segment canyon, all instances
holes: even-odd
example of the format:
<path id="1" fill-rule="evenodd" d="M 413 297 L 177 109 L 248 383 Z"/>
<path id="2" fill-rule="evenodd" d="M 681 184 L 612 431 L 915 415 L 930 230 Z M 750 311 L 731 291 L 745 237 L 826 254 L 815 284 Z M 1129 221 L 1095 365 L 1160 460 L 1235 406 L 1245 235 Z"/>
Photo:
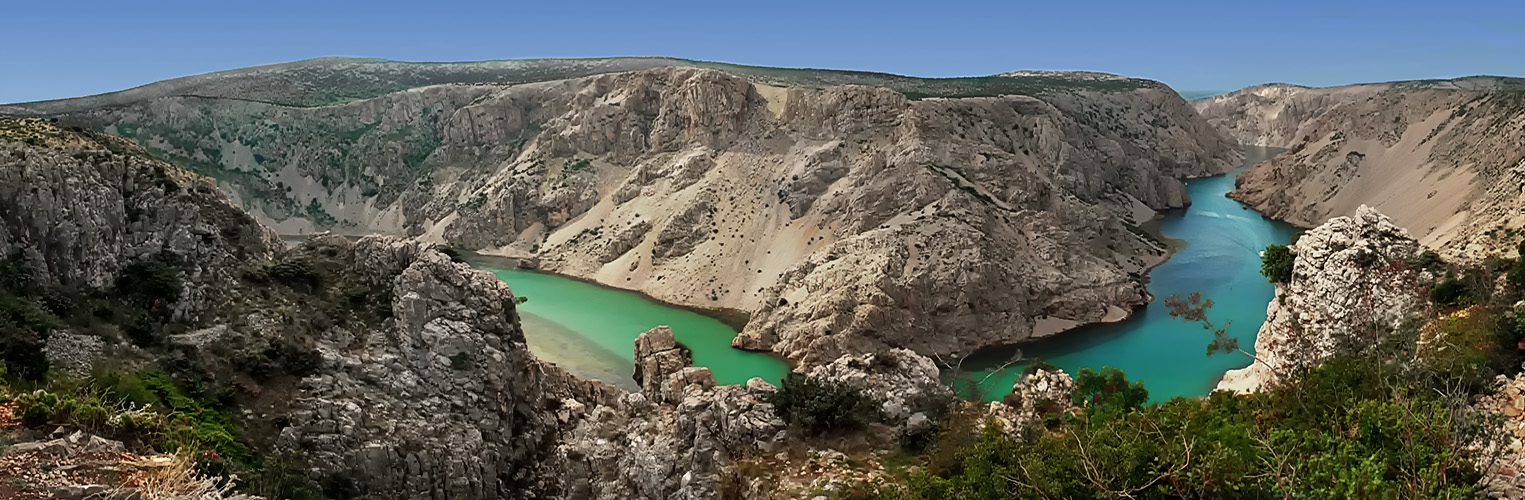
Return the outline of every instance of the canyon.
<path id="1" fill-rule="evenodd" d="M 1159 213 L 1192 204 L 1183 180 L 1229 172 L 1242 158 L 1238 143 L 1287 149 L 1239 175 L 1233 197 L 1270 216 L 1312 229 L 1292 245 L 1292 276 L 1277 288 L 1255 342 L 1256 364 L 1226 376 L 1219 389 L 1249 393 L 1274 387 L 1278 372 L 1307 368 L 1346 350 L 1360 329 L 1395 330 L 1427 301 L 1414 284 L 1438 276 L 1404 267 L 1428 246 L 1453 256 L 1502 255 L 1521 238 L 1518 82 L 1494 77 L 1325 88 L 1267 85 L 1190 103 L 1160 83 L 1096 73 L 1020 72 L 964 79 L 922 79 L 867 73 L 749 67 L 660 58 L 421 64 L 329 58 L 190 77 L 98 97 L 0 106 L 0 114 L 47 117 L 0 121 L 0 249 L 6 272 L 45 292 L 36 300 L 65 317 L 98 319 L 53 327 L 41 351 L 51 364 L 84 373 L 105 359 L 131 367 L 174 366 L 187 386 L 227 387 L 241 440 L 267 454 L 300 453 L 308 475 L 329 487 L 389 498 L 681 498 L 790 497 L 842 490 L 848 477 L 888 478 L 881 463 L 910 437 L 954 423 L 1016 434 L 1054 416 L 1085 412 L 1074 378 L 1040 368 L 997 383 L 1002 402 L 959 402 L 935 362 L 989 347 L 1030 341 L 1089 324 L 1120 321 L 1153 300 L 1146 274 L 1173 251 L 1151 228 Z M 514 289 L 458 258 L 464 249 L 729 317 L 748 317 L 733 345 L 781 355 L 795 372 L 868 395 L 876 419 L 864 431 L 811 439 L 773 410 L 780 384 L 758 378 L 722 384 L 671 328 L 656 327 L 635 338 L 627 387 L 577 377 L 530 352 Z M 1222 250 L 1209 247 L 1184 266 L 1252 256 L 1256 248 Z M 1216 199 L 1196 215 L 1229 224 L 1232 207 Z M 1272 242 L 1282 230 L 1267 224 L 1237 241 Z"/>
<path id="2" fill-rule="evenodd" d="M 907 348 L 926 355 L 946 356 L 1056 333 L 1078 325 L 1119 320 L 1149 301 L 1143 276 L 1166 255 L 1166 247 L 1141 229 L 1157 212 L 1190 203 L 1179 179 L 1220 174 L 1238 164 L 1239 148 L 1200 118 L 1176 93 L 1160 83 L 1097 73 L 1019 72 L 965 79 L 921 79 L 869 73 L 761 68 L 654 58 L 423 65 L 365 60 L 319 60 L 190 77 L 100 96 L 2 107 L 0 113 L 52 116 L 64 123 L 123 135 L 168 160 L 210 177 L 239 204 L 282 233 L 333 232 L 396 235 L 535 262 L 543 270 L 637 291 L 676 304 L 751 314 L 735 346 L 774 352 L 803 365 L 823 364 L 845 354 Z"/>

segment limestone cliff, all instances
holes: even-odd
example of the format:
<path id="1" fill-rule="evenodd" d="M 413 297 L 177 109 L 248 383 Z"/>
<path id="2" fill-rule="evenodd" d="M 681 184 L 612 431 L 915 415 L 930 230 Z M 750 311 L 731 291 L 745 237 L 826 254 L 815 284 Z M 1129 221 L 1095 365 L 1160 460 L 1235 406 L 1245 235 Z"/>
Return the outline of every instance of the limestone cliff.
<path id="1" fill-rule="evenodd" d="M 694 368 L 669 328 L 660 327 L 642 334 L 637 340 L 636 361 L 642 391 L 622 396 L 617 403 L 588 408 L 570 401 L 565 413 L 576 425 L 564 435 L 551 467 L 565 472 L 562 496 L 579 499 L 664 498 L 676 499 L 747 498 L 794 498 L 805 491 L 795 491 L 776 480 L 782 470 L 771 470 L 793 452 L 825 445 L 826 437 L 795 435 L 775 413 L 767 397 L 779 388 L 756 377 L 743 386 L 718 386 L 707 368 Z M 858 389 L 881 404 L 884 424 L 874 424 L 867 434 L 878 435 L 877 448 L 892 449 L 897 446 L 893 438 L 903 429 L 928 422 L 925 412 L 938 410 L 955 400 L 950 389 L 939 381 L 937 368 L 930 359 L 902 349 L 885 353 L 847 356 L 815 369 L 809 376 Z M 746 459 L 763 460 L 750 470 L 736 469 Z"/>
<path id="2" fill-rule="evenodd" d="M 1414 317 L 1419 308 L 1428 304 L 1425 287 L 1418 285 L 1418 272 L 1410 266 L 1421 248 L 1408 233 L 1371 207 L 1361 206 L 1353 217 L 1336 217 L 1306 233 L 1288 248 L 1295 257 L 1291 280 L 1276 286 L 1276 295 L 1267 308 L 1267 319 L 1258 332 L 1254 348 L 1255 361 L 1247 368 L 1227 372 L 1217 389 L 1250 393 L 1339 352 L 1358 352 L 1359 345 L 1372 344 L 1378 336 L 1397 328 L 1403 321 Z"/>
<path id="3" fill-rule="evenodd" d="M 551 410 L 564 398 L 578 398 L 590 405 L 611 402 L 621 391 L 603 384 L 578 380 L 532 358 L 518 325 L 512 293 L 505 284 L 422 244 L 382 236 L 351 240 L 323 236 L 288 249 L 270 231 L 233 205 L 208 180 L 154 159 L 125 141 L 33 120 L 0 120 L 0 206 L 0 249 L 6 253 L 7 280 L 27 279 L 50 291 L 48 307 L 64 317 L 93 316 L 78 332 L 55 325 L 49 335 L 95 345 L 93 352 L 51 348 L 47 354 L 87 366 L 103 359 L 119 369 L 156 366 L 200 384 L 234 388 L 238 425 L 251 447 L 267 453 L 303 452 L 315 478 L 387 498 L 531 498 L 554 494 L 562 483 L 544 468 L 563 424 Z M 152 285 L 159 294 L 151 301 L 124 300 Z M 151 272 L 128 271 L 148 259 L 156 263 Z"/>
<path id="4" fill-rule="evenodd" d="M 739 309 L 754 314 L 738 344 L 818 365 L 844 354 L 904 347 L 926 354 L 947 354 L 1054 333 L 1038 326 L 1037 317 L 1088 323 L 1116 319 L 1149 299 L 1140 280 L 1165 251 L 1138 227 L 1156 211 L 1189 203 L 1178 178 L 1222 173 L 1236 163 L 1237 150 L 1166 86 L 1112 75 L 1044 72 L 933 80 L 864 73 L 746 67 L 671 60 L 615 60 L 519 74 L 500 67 L 449 80 L 432 70 L 374 62 L 342 62 L 379 81 L 354 100 L 308 99 L 237 98 L 267 88 L 323 88 L 334 74 L 318 62 L 178 80 L 120 94 L 8 107 L 5 112 L 54 114 L 64 121 L 124 134 L 188 167 L 218 177 L 239 202 L 285 233 L 329 227 L 342 231 L 395 233 L 489 253 L 537 258 L 543 268 L 693 306 Z"/>
<path id="5" fill-rule="evenodd" d="M 1352 215 L 1360 204 L 1375 206 L 1413 233 L 1425 245 L 1454 256 L 1508 253 L 1525 227 L 1525 112 L 1525 83 L 1516 78 L 1472 77 L 1441 81 L 1420 81 L 1314 88 L 1278 84 L 1258 86 L 1193 103 L 1205 118 L 1240 142 L 1288 149 L 1283 154 L 1257 165 L 1239 177 L 1233 196 L 1271 217 L 1309 228 L 1332 216 Z"/>

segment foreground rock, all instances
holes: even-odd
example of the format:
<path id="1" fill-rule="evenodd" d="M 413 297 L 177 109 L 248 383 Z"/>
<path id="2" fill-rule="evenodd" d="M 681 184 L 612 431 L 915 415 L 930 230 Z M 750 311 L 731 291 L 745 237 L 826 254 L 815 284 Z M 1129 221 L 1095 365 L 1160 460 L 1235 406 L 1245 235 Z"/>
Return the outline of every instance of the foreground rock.
<path id="1" fill-rule="evenodd" d="M 519 327 L 511 290 L 492 276 L 456 262 L 428 245 L 385 237 L 368 237 L 356 242 L 337 236 L 315 238 L 286 249 L 271 232 L 227 200 L 210 181 L 161 162 L 118 139 L 29 120 L 0 120 L 0 177 L 14 181 L 0 186 L 0 251 L 6 258 L 8 279 L 52 291 L 48 305 L 66 316 L 93 315 L 102 322 L 88 331 L 106 342 L 81 341 L 66 332 L 37 349 L 66 368 L 97 365 L 97 355 L 124 372 L 161 369 L 167 362 L 213 387 L 226 387 L 237 408 L 233 422 L 263 453 L 301 452 L 315 481 L 352 485 L 362 493 L 389 498 L 485 499 L 545 497 L 559 492 L 561 475 L 545 468 L 560 430 L 572 420 L 557 413 L 565 399 L 592 405 L 613 403 L 621 392 L 605 384 L 580 380 L 532 358 Z M 112 297 L 142 291 L 134 279 L 159 284 L 152 301 L 115 301 Z M 96 310 L 76 312 L 77 305 L 59 290 L 86 290 Z M 153 264 L 142 276 L 122 273 L 147 259 Z M 134 317 L 128 329 L 109 324 L 117 316 Z M 45 442 L 35 451 L 51 453 L 54 446 Z"/>
<path id="2" fill-rule="evenodd" d="M 1255 166 L 1238 178 L 1238 189 L 1229 194 L 1271 217 L 1309 228 L 1333 216 L 1351 215 L 1363 204 L 1378 208 L 1427 246 L 1453 256 L 1511 253 L 1525 224 L 1525 166 L 1518 153 L 1525 140 L 1525 80 L 1495 77 L 1471 77 L 1451 80 L 1403 82 L 1312 88 L 1280 84 L 1258 86 L 1194 102 L 1203 116 L 1242 143 L 1285 148 L 1287 152 Z"/>
<path id="3" fill-rule="evenodd" d="M 1259 330 L 1254 350 L 1256 359 L 1249 367 L 1228 371 L 1216 389 L 1240 392 L 1254 392 L 1298 369 L 1308 367 L 1338 352 L 1355 352 L 1373 336 L 1396 328 L 1428 302 L 1415 270 L 1401 263 L 1414 261 L 1420 247 L 1407 232 L 1374 209 L 1362 205 L 1354 217 L 1337 217 L 1301 236 L 1289 249 L 1296 258 L 1290 282 L 1276 285 L 1276 295 L 1267 308 L 1268 319 Z"/>
<path id="4" fill-rule="evenodd" d="M 1237 163 L 1238 151 L 1171 90 L 1158 82 L 1087 73 L 1013 73 L 982 78 L 976 89 L 953 81 L 826 71 L 770 72 L 746 67 L 692 68 L 677 60 L 525 62 L 522 75 L 503 68 L 352 61 L 311 62 L 171 81 L 109 96 L 15 106 L 10 112 L 54 114 L 67 122 L 123 133 L 177 162 L 228 173 L 226 189 L 251 211 L 284 232 L 340 231 L 399 234 L 517 258 L 539 268 L 642 291 L 665 301 L 754 313 L 737 345 L 817 366 L 842 356 L 905 347 L 920 353 L 944 355 L 1051 334 L 1078 324 L 1117 320 L 1148 300 L 1142 272 L 1163 258 L 1166 249 L 1138 228 L 1157 211 L 1188 204 L 1181 178 L 1223 173 Z M 329 95 L 365 99 L 330 106 L 304 107 Z"/>
<path id="5" fill-rule="evenodd" d="M 800 461 L 796 448 L 809 447 L 809 461 L 818 473 L 824 468 L 843 473 L 842 453 L 811 446 L 818 439 L 794 435 L 775 414 L 767 399 L 778 388 L 756 377 L 743 386 L 717 386 L 707 368 L 694 368 L 666 326 L 643 333 L 637 340 L 637 368 L 643 391 L 623 396 L 618 403 L 587 408 L 587 415 L 563 437 L 552 468 L 565 471 L 565 498 L 611 499 L 633 498 L 708 499 L 740 494 L 752 498 L 800 488 L 798 475 L 780 484 L 775 473 Z M 810 371 L 810 376 L 854 387 L 882 402 L 883 436 L 892 437 L 927 420 L 924 411 L 953 402 L 952 392 L 938 380 L 933 362 L 906 349 L 887 353 L 844 357 Z M 891 450 L 896 444 L 893 439 L 878 446 Z M 736 469 L 744 463 L 752 467 L 745 471 Z"/>

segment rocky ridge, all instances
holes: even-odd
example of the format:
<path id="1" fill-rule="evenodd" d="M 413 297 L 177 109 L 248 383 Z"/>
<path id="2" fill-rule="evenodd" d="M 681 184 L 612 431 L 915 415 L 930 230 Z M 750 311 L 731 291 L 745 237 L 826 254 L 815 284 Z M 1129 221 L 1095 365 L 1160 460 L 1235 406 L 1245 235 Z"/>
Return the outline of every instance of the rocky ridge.
<path id="1" fill-rule="evenodd" d="M 1308 228 L 1336 215 L 1352 215 L 1360 204 L 1375 206 L 1412 232 L 1423 244 L 1450 256 L 1507 254 L 1525 230 L 1525 157 L 1519 153 L 1525 145 L 1520 112 L 1525 109 L 1525 86 L 1519 78 L 1471 77 L 1452 80 L 1399 82 L 1320 88 L 1275 84 L 1258 86 L 1193 102 L 1203 117 L 1239 142 L 1287 149 L 1283 154 L 1253 167 L 1237 179 L 1238 189 L 1230 194 L 1268 216 Z"/>
<path id="2" fill-rule="evenodd" d="M 508 285 L 422 244 L 389 237 L 319 237 L 287 249 L 271 232 L 232 204 L 207 179 L 180 171 L 112 138 L 32 120 L 2 120 L 0 133 L 0 178 L 12 179 L 0 193 L 0 247 L 40 286 L 91 296 L 119 294 L 123 269 L 148 257 L 164 264 L 152 280 L 173 281 L 181 292 L 141 306 L 159 310 L 121 331 L 105 324 L 81 333 L 55 329 L 50 335 L 107 339 L 97 355 L 119 367 L 155 366 L 168 358 L 206 383 L 232 386 L 239 411 L 234 417 L 252 446 L 269 453 L 302 450 L 317 479 L 343 482 L 382 497 L 433 498 L 532 498 L 560 491 L 559 477 L 543 469 L 563 424 L 554 411 L 564 399 L 591 405 L 610 403 L 623 392 L 605 384 L 580 380 L 535 359 L 526 348 Z M 100 359 L 73 359 L 91 354 L 68 349 L 73 340 L 47 352 L 62 365 L 92 365 Z"/>
<path id="3" fill-rule="evenodd" d="M 1278 381 L 1278 377 L 1312 365 L 1339 352 L 1353 352 L 1354 343 L 1370 340 L 1363 337 L 1392 331 L 1429 302 L 1423 287 L 1418 284 L 1420 271 L 1410 267 L 1421 247 L 1405 230 L 1371 207 L 1361 206 L 1353 217 L 1337 217 L 1305 233 L 1289 248 L 1295 259 L 1290 281 L 1276 285 L 1275 297 L 1267 307 L 1267 319 L 1258 332 L 1254 350 L 1256 360 L 1248 367 L 1227 372 L 1216 389 L 1251 393 Z"/>

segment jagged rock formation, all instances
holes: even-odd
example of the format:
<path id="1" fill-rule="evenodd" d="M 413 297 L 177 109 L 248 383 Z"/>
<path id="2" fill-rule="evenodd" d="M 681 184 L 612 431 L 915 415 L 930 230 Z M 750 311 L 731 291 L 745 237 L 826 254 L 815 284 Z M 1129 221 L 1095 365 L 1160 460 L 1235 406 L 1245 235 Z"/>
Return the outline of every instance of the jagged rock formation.
<path id="1" fill-rule="evenodd" d="M 1525 115 L 1525 83 L 1516 78 L 1472 77 L 1441 81 L 1422 81 L 1312 88 L 1280 84 L 1257 86 L 1193 103 L 1205 118 L 1242 143 L 1287 148 L 1285 153 L 1255 166 L 1238 178 L 1238 189 L 1229 194 L 1271 217 L 1309 228 L 1332 216 L 1352 215 L 1360 204 L 1372 205 L 1415 234 L 1426 245 L 1453 256 L 1507 253 L 1525 232 Z"/>
<path id="2" fill-rule="evenodd" d="M 151 158 L 125 140 L 97 134 L 85 135 L 64 130 L 36 120 L 0 120 L 0 245 L 0 256 L 19 256 L 38 267 L 36 279 L 45 285 L 77 284 L 95 288 L 110 287 L 123 268 L 136 261 L 170 251 L 192 264 L 182 300 L 174 305 L 175 316 L 192 322 L 218 315 L 235 296 L 230 294 L 245 261 L 268 258 L 280 245 L 274 232 L 256 223 L 247 213 L 230 203 L 211 180 L 189 174 Z"/>
<path id="3" fill-rule="evenodd" d="M 674 340 L 670 329 L 661 326 L 638 337 L 636 364 L 643 391 L 623 396 L 617 403 L 574 412 L 585 415 L 563 438 L 554 468 L 566 471 L 564 497 L 595 499 L 642 498 L 702 499 L 720 497 L 721 490 L 747 498 L 762 498 L 784 486 L 770 482 L 767 474 L 734 472 L 732 468 L 742 459 L 761 457 L 768 459 L 787 446 L 810 442 L 790 434 L 766 398 L 778 388 L 756 377 L 743 386 L 717 386 L 706 368 L 693 368 L 686 354 Z M 954 402 L 951 390 L 940 382 L 933 361 L 903 348 L 884 353 L 846 356 L 811 371 L 809 376 L 859 389 L 881 403 L 887 436 L 926 421 L 925 411 Z"/>
<path id="4" fill-rule="evenodd" d="M 0 248 L 45 286 L 105 295 L 124 285 L 118 278 L 124 267 L 147 256 L 174 255 L 154 279 L 173 280 L 183 292 L 150 305 L 173 311 L 146 333 L 122 335 L 108 328 L 88 333 L 109 337 L 112 347 L 99 353 L 118 363 L 156 363 L 157 343 L 177 344 L 177 362 L 196 367 L 206 378 L 239 388 L 240 425 L 255 445 L 269 451 L 301 449 L 319 477 L 343 480 L 369 494 L 394 498 L 530 498 L 556 494 L 561 478 L 543 468 L 567 419 L 557 419 L 563 401 L 589 405 L 613 403 L 623 392 L 605 384 L 578 380 L 555 367 L 541 364 L 527 351 L 507 285 L 420 243 L 373 236 L 354 242 L 338 237 L 320 237 L 288 250 L 268 230 L 233 205 L 207 180 L 148 157 L 130 144 L 100 135 L 66 130 L 35 120 L 0 121 L 0 193 Z M 168 334 L 152 343 L 143 339 L 162 331 Z"/>
<path id="5" fill-rule="evenodd" d="M 772 450 L 784 437 L 784 422 L 774 415 L 764 397 L 776 388 L 757 378 L 742 386 L 718 386 L 707 368 L 693 368 L 687 354 L 675 342 L 671 329 L 661 327 L 642 334 L 637 340 L 637 368 L 643 391 L 623 396 L 616 404 L 595 407 L 563 438 L 554 468 L 565 471 L 563 497 L 590 499 L 645 498 L 701 499 L 717 497 L 722 467 L 741 456 L 757 451 Z"/>
<path id="6" fill-rule="evenodd" d="M 1024 375 L 1013 385 L 1012 392 L 997 402 L 992 402 L 985 406 L 985 421 L 999 423 L 1004 431 L 1014 436 L 1036 424 L 1041 423 L 1045 414 L 1066 414 L 1079 411 L 1072 399 L 1076 387 L 1073 378 L 1065 371 L 1039 369 Z"/>
<path id="7" fill-rule="evenodd" d="M 353 244 L 338 236 L 307 242 L 304 247 L 332 251 L 368 274 L 376 289 L 391 289 L 391 318 L 375 331 L 359 332 L 336 326 L 323 332 L 317 346 L 324 359 L 316 374 L 303 379 L 290 416 L 293 425 L 281 429 L 280 444 L 291 449 L 305 449 L 313 467 L 350 478 L 373 493 L 430 498 L 516 498 L 550 490 L 538 465 L 554 442 L 557 425 L 549 409 L 542 379 L 550 376 L 529 352 L 513 312 L 513 295 L 503 282 L 417 244 L 371 236 Z"/>
<path id="8" fill-rule="evenodd" d="M 1525 497 L 1525 373 L 1511 378 L 1499 376 L 1493 393 L 1480 396 L 1475 405 L 1476 409 L 1499 415 L 1503 419 L 1501 441 L 1479 451 L 1479 455 L 1485 457 L 1497 457 L 1497 460 L 1485 460 L 1480 464 L 1484 473 L 1482 484 L 1490 498 L 1516 499 Z"/>
<path id="9" fill-rule="evenodd" d="M 947 354 L 1054 333 L 1056 326 L 1115 320 L 1149 300 L 1140 279 L 1165 251 L 1138 227 L 1155 211 L 1189 203 L 1178 178 L 1222 173 L 1234 165 L 1240 153 L 1170 89 L 1155 82 L 1089 73 L 1023 72 L 968 79 L 920 79 L 878 74 L 746 67 L 661 59 L 614 60 L 473 66 L 469 72 L 376 61 L 314 61 L 177 80 L 106 96 L 7 107 L 0 112 L 52 114 L 67 122 L 120 133 L 182 164 L 218 177 L 239 202 L 284 232 L 307 232 L 319 226 L 354 232 L 386 232 L 537 261 L 539 268 L 642 291 L 669 302 L 755 313 L 738 346 L 775 351 L 808 364 L 828 363 L 843 354 L 904 347 L 926 354 Z M 380 83 L 357 85 L 353 103 L 332 95 L 346 70 Z M 269 88 L 294 91 L 286 102 Z"/>
<path id="10" fill-rule="evenodd" d="M 1278 377 L 1341 352 L 1357 352 L 1361 342 L 1372 342 L 1372 335 L 1391 331 L 1413 316 L 1429 300 L 1417 280 L 1419 271 L 1402 263 L 1413 263 L 1420 247 L 1408 232 L 1374 209 L 1362 205 L 1354 217 L 1337 217 L 1307 232 L 1289 248 L 1295 258 L 1291 281 L 1276 285 L 1276 295 L 1267 308 L 1267 321 L 1261 326 L 1255 344 L 1255 361 L 1248 367 L 1227 372 L 1217 389 L 1250 393 L 1278 381 Z"/>

